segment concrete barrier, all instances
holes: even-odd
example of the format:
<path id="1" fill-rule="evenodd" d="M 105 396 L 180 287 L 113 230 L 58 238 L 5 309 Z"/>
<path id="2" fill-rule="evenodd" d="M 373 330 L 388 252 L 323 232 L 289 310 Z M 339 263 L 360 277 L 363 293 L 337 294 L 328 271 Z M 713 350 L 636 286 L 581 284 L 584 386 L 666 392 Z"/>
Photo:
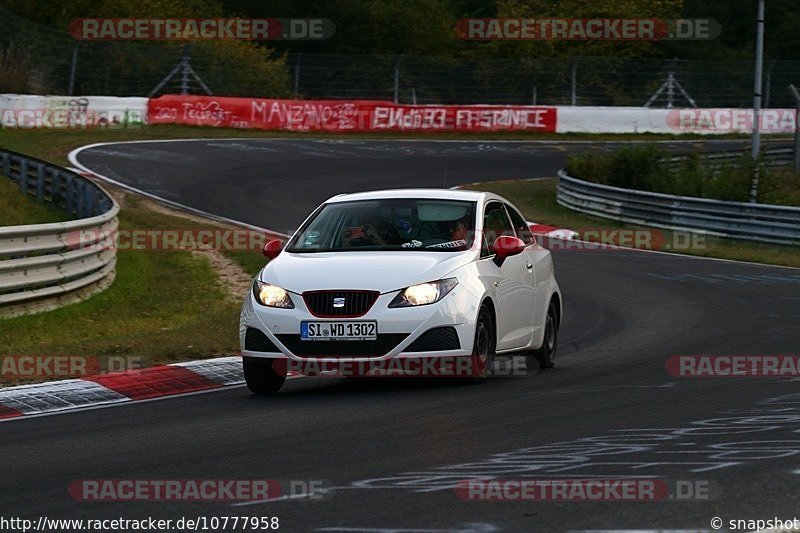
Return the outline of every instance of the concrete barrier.
<path id="1" fill-rule="evenodd" d="M 49 96 L 2 94 L 0 98 L 0 127 L 7 129 L 32 129 L 36 128 L 51 129 L 80 129 L 101 127 L 112 128 L 122 128 L 139 127 L 146 123 L 148 98 L 133 98 L 94 96 Z"/>

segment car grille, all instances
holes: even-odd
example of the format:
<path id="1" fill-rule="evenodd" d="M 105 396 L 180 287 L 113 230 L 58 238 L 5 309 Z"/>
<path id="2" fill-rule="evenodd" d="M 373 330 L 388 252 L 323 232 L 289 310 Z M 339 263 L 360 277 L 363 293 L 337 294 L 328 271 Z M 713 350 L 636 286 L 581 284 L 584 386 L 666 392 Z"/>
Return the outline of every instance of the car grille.
<path id="1" fill-rule="evenodd" d="M 301 357 L 379 357 L 387 354 L 408 336 L 408 334 L 378 334 L 377 340 L 367 341 L 335 340 L 323 341 L 302 341 L 300 335 L 288 334 L 281 334 L 276 337 L 287 349 L 295 355 Z"/>
<path id="2" fill-rule="evenodd" d="M 458 336 L 454 327 L 448 326 L 434 328 L 427 331 L 410 344 L 403 352 L 430 352 L 450 350 L 457 350 L 461 348 Z"/>
<path id="3" fill-rule="evenodd" d="M 378 298 L 379 293 L 374 291 L 363 291 L 343 290 L 341 291 L 311 291 L 303 293 L 303 298 L 306 305 L 312 314 L 318 317 L 333 318 L 339 317 L 344 318 L 350 318 L 362 316 L 369 310 Z M 338 298 L 344 298 L 343 307 L 334 307 L 334 300 Z"/>
<path id="4" fill-rule="evenodd" d="M 268 352 L 280 353 L 280 351 L 270 339 L 260 331 L 257 329 L 248 327 L 246 330 L 245 341 L 245 350 L 251 351 Z"/>

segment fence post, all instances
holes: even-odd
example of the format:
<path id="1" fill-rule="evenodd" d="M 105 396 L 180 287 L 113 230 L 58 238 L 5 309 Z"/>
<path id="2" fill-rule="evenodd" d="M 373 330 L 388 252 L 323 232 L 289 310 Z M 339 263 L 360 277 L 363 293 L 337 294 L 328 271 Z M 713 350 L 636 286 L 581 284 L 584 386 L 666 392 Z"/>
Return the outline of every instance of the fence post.
<path id="1" fill-rule="evenodd" d="M 754 84 L 752 145 L 751 153 L 752 157 L 755 162 L 755 169 L 750 191 L 750 203 L 756 203 L 758 198 L 758 194 L 760 167 L 760 163 L 759 159 L 761 150 L 760 123 L 760 118 L 762 102 L 764 37 L 765 0 L 758 0 L 757 30 L 756 45 L 756 54 Z"/>
<path id="2" fill-rule="evenodd" d="M 800 94 L 794 85 L 790 83 L 789 89 L 795 99 L 795 120 L 794 143 L 794 171 L 795 175 L 800 174 L 800 124 L 798 124 L 798 119 L 800 119 Z"/>
<path id="3" fill-rule="evenodd" d="M 189 94 L 189 71 L 186 67 L 189 65 L 190 57 L 190 49 L 191 45 L 187 44 L 184 48 L 182 60 L 182 64 L 183 66 L 181 74 L 181 94 L 185 95 Z"/>
<path id="4" fill-rule="evenodd" d="M 395 63 L 394 68 L 394 103 L 397 104 L 399 103 L 399 74 L 400 64 L 404 56 L 401 54 Z"/>
<path id="5" fill-rule="evenodd" d="M 577 59 L 572 63 L 571 78 L 571 105 L 576 107 L 577 97 L 577 71 L 579 59 Z"/>
<path id="6" fill-rule="evenodd" d="M 766 78 L 766 85 L 765 89 L 764 108 L 766 109 L 770 107 L 771 85 L 772 73 L 777 61 L 775 58 L 770 63 Z"/>
<path id="7" fill-rule="evenodd" d="M 73 97 L 74 93 L 74 87 L 76 72 L 78 57 L 78 50 L 80 42 L 77 42 L 73 48 L 69 82 L 68 89 L 68 95 Z"/>
<path id="8" fill-rule="evenodd" d="M 301 54 L 299 51 L 296 55 L 296 59 L 294 73 L 294 98 L 297 99 L 299 94 L 300 73 L 301 63 Z"/>

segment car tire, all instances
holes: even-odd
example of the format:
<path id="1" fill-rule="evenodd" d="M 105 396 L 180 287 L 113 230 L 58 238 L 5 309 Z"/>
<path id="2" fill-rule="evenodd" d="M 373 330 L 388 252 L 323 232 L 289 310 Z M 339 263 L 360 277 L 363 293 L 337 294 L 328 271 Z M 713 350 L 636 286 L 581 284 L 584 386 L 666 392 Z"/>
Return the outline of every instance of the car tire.
<path id="1" fill-rule="evenodd" d="M 286 365 L 284 360 L 280 359 L 269 359 L 250 357 L 242 357 L 244 377 L 248 388 L 253 394 L 263 395 L 274 394 L 278 392 L 286 380 Z"/>
<path id="2" fill-rule="evenodd" d="M 533 352 L 534 357 L 538 362 L 541 369 L 549 369 L 555 367 L 555 360 L 557 345 L 558 327 L 556 306 L 552 302 L 549 306 L 545 324 L 545 329 L 543 342 L 541 348 Z"/>
<path id="3" fill-rule="evenodd" d="M 475 338 L 470 363 L 470 370 L 471 376 L 468 380 L 472 383 L 483 383 L 491 372 L 494 360 L 495 350 L 495 339 L 494 328 L 491 313 L 486 305 L 482 305 L 479 312 L 476 324 Z"/>

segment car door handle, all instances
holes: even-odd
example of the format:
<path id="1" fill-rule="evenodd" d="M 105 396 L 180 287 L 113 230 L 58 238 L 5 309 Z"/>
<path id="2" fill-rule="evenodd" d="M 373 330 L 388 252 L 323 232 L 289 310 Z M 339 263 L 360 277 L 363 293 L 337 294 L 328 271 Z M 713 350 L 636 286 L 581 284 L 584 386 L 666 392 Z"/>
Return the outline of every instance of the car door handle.
<path id="1" fill-rule="evenodd" d="M 526 262 L 525 267 L 530 270 L 530 269 L 534 268 L 533 267 L 532 263 L 528 262 Z"/>

